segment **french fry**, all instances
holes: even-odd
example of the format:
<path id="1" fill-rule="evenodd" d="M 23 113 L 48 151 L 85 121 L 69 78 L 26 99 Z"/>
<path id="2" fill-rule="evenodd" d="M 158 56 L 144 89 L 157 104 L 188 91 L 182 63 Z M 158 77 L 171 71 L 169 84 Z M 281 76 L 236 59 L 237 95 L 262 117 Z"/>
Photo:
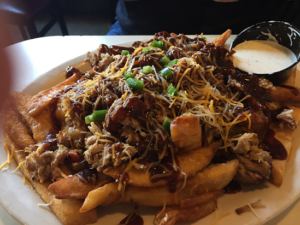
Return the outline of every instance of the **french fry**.
<path id="1" fill-rule="evenodd" d="M 213 41 L 211 42 L 216 46 L 220 46 L 225 44 L 227 40 L 230 36 L 232 33 L 233 32 L 229 29 L 226 31 Z"/>
<path id="2" fill-rule="evenodd" d="M 81 213 L 86 212 L 97 207 L 99 205 L 107 206 L 108 205 L 120 203 L 121 193 L 118 189 L 118 184 L 114 182 L 115 183 L 110 183 L 105 185 L 90 192 L 89 193 L 87 197 L 86 197 L 82 206 L 80 210 Z"/>
<path id="3" fill-rule="evenodd" d="M 185 152 L 182 154 L 178 154 L 177 157 L 182 172 L 186 173 L 187 177 L 195 175 L 199 171 L 206 167 L 211 161 L 214 154 L 213 145 L 208 147 L 203 147 L 193 151 Z M 129 171 L 127 173 L 129 177 L 128 184 L 136 186 L 149 187 L 153 187 L 167 184 L 168 182 L 164 180 L 159 181 L 151 184 L 149 177 L 151 173 L 145 173 L 145 171 L 137 169 L 134 167 Z M 104 173 L 116 179 L 119 174 L 122 173 L 125 168 L 121 167 L 117 167 L 119 168 L 115 168 L 104 170 Z M 178 179 L 180 180 L 184 179 L 184 176 L 181 174 Z"/>
<path id="4" fill-rule="evenodd" d="M 292 147 L 292 143 L 294 136 L 295 130 L 287 128 L 287 127 L 280 128 L 278 123 L 273 123 L 270 125 L 270 129 L 272 129 L 275 133 L 275 138 L 281 142 L 285 148 L 287 152 L 288 156 L 289 156 L 290 156 L 290 152 Z M 272 169 L 273 183 L 278 186 L 281 186 L 283 180 L 286 164 L 289 158 L 289 157 L 286 157 L 288 158 L 284 160 L 274 159 L 272 161 Z M 292 115 L 294 118 L 297 124 L 300 120 L 300 109 L 296 107 L 289 106 L 289 108 L 293 109 L 293 113 Z"/>
<path id="5" fill-rule="evenodd" d="M 233 160 L 226 163 L 212 165 L 188 179 L 184 188 L 180 190 L 184 185 L 184 181 L 177 182 L 177 188 L 178 192 L 170 193 L 168 185 L 148 188 L 148 187 L 127 186 L 124 193 L 122 195 L 122 190 L 118 191 L 118 183 L 111 183 L 103 186 L 90 192 L 83 205 L 80 211 L 85 212 L 99 205 L 106 206 L 111 204 L 115 204 L 123 202 L 136 203 L 140 205 L 151 206 L 176 205 L 178 205 L 180 200 L 186 196 L 199 195 L 203 193 L 219 190 L 225 187 L 233 178 L 235 176 L 238 164 L 238 160 Z"/>
<path id="6" fill-rule="evenodd" d="M 80 179 L 77 174 L 73 175 L 74 176 L 67 177 L 49 185 L 48 189 L 54 194 L 57 199 L 82 199 L 86 198 L 89 192 L 108 183 L 112 181 L 110 177 L 107 176 L 102 173 L 98 173 L 98 182 L 95 184 L 83 183 Z"/>
<path id="7" fill-rule="evenodd" d="M 63 82 L 49 89 L 44 90 L 33 96 L 31 100 L 27 103 L 27 109 L 29 113 L 30 116 L 36 116 L 43 112 L 47 107 L 57 100 L 58 99 L 53 97 L 61 91 L 68 86 L 71 86 L 75 84 L 78 79 L 80 79 L 81 75 L 77 73 L 72 76 Z"/>
<path id="8" fill-rule="evenodd" d="M 67 199 L 61 200 L 56 198 L 52 193 L 48 191 L 49 181 L 42 184 L 38 180 L 33 181 L 31 178 L 31 172 L 27 169 L 23 163 L 20 168 L 26 179 L 29 181 L 36 191 L 44 201 L 47 204 L 51 203 L 49 206 L 61 222 L 65 225 L 83 225 L 96 222 L 98 217 L 97 216 L 97 210 L 95 209 L 85 213 L 79 213 L 79 210 L 82 205 L 83 200 Z M 16 151 L 22 149 L 16 145 L 6 132 L 4 132 L 5 142 L 11 149 L 14 153 L 14 158 L 18 164 L 24 162 L 26 155 L 25 151 Z"/>
<path id="9" fill-rule="evenodd" d="M 289 88 L 279 86 L 275 86 L 270 90 L 270 94 L 274 102 L 281 102 L 287 104 L 285 103 L 296 102 L 300 102 L 300 91 L 299 88 L 294 88 L 294 91 Z M 299 94 L 295 94 L 296 91 L 296 93 L 298 92 Z"/>
<path id="10" fill-rule="evenodd" d="M 33 140 L 26 127 L 23 123 L 20 117 L 15 111 L 11 105 L 11 104 L 7 103 L 4 111 L 2 114 L 2 123 L 4 128 L 17 145 L 20 146 L 20 149 L 24 149 L 24 148 L 29 146 L 35 144 L 35 141 Z"/>
<path id="11" fill-rule="evenodd" d="M 35 117 L 30 116 L 26 107 L 27 102 L 29 102 L 32 97 L 32 96 L 24 93 L 18 92 L 12 92 L 10 98 L 14 106 L 15 106 L 26 121 L 32 131 L 34 140 L 37 142 L 41 142 L 45 140 L 48 134 L 56 134 L 58 131 L 51 117 L 51 111 L 50 109 L 46 109 L 39 115 Z"/>

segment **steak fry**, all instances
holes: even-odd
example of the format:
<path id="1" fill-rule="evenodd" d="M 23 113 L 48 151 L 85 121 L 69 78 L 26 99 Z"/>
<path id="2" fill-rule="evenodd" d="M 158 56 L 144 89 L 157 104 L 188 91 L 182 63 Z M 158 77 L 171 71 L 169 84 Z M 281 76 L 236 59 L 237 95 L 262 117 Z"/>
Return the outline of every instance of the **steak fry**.
<path id="1" fill-rule="evenodd" d="M 108 176 L 107 176 L 102 173 L 98 173 L 98 181 L 96 184 L 84 183 L 80 178 L 78 174 L 72 175 L 74 176 L 67 177 L 49 185 L 48 189 L 54 194 L 57 199 L 82 199 L 86 198 L 89 192 L 108 183 L 112 181 L 112 179 Z"/>
<path id="2" fill-rule="evenodd" d="M 24 148 L 29 146 L 35 144 L 35 142 L 32 138 L 28 131 L 27 127 L 24 124 L 19 115 L 15 111 L 9 102 L 6 106 L 2 116 L 2 123 L 4 128 L 17 145 L 20 146 L 20 149 L 24 149 Z"/>
<path id="3" fill-rule="evenodd" d="M 51 116 L 51 111 L 50 109 L 46 109 L 38 115 L 34 117 L 33 117 L 29 114 L 27 109 L 26 106 L 27 102 L 31 101 L 32 96 L 24 93 L 18 92 L 12 92 L 10 98 L 13 104 L 17 109 L 26 121 L 30 128 L 33 134 L 33 137 L 36 142 L 40 142 L 44 141 L 49 134 L 54 134 L 58 133 L 58 129 L 55 125 Z"/>
<path id="4" fill-rule="evenodd" d="M 232 33 L 233 32 L 229 29 L 226 31 L 217 38 L 212 42 L 215 46 L 220 46 L 225 44 L 227 40 L 230 36 Z"/>
<path id="5" fill-rule="evenodd" d="M 208 147 L 204 147 L 197 149 L 193 151 L 186 152 L 177 155 L 177 159 L 180 166 L 182 172 L 178 179 L 181 180 L 185 178 L 184 173 L 186 174 L 186 177 L 193 176 L 199 171 L 206 167 L 211 161 L 213 157 L 214 153 L 214 149 L 213 145 Z M 153 187 L 167 184 L 168 182 L 165 180 L 161 180 L 155 183 L 151 183 L 149 177 L 151 173 L 145 173 L 145 171 L 134 168 L 127 172 L 129 177 L 128 180 L 128 184 L 135 186 L 148 187 Z M 123 173 L 124 169 L 123 167 L 118 167 L 116 168 L 111 168 L 104 171 L 105 174 L 109 175 L 114 178 L 117 179 L 120 173 Z"/>
<path id="6" fill-rule="evenodd" d="M 297 88 L 289 86 L 284 86 L 284 85 L 282 86 L 275 86 L 270 89 L 270 94 L 273 99 L 274 102 L 280 102 L 285 104 L 291 102 L 300 102 L 300 92 L 299 88 Z"/>
<path id="7" fill-rule="evenodd" d="M 114 183 L 107 184 L 90 192 L 87 197 L 80 211 L 85 212 L 100 205 L 105 206 L 124 202 L 133 203 L 137 203 L 138 205 L 151 206 L 176 205 L 178 205 L 183 198 L 195 195 L 199 195 L 204 193 L 222 189 L 234 178 L 238 164 L 238 160 L 234 160 L 221 164 L 215 164 L 208 167 L 194 176 L 187 179 L 185 186 L 183 181 L 178 182 L 176 186 L 178 191 L 174 193 L 170 193 L 168 185 L 148 188 L 148 187 L 127 186 L 125 190 L 118 191 L 118 184 L 114 182 Z"/>
<path id="8" fill-rule="evenodd" d="M 49 89 L 44 90 L 33 96 L 31 100 L 27 103 L 27 109 L 30 115 L 33 116 L 39 115 L 41 113 L 50 105 L 55 102 L 58 98 L 54 97 L 69 86 L 73 86 L 76 82 L 81 77 L 80 73 L 75 73 L 75 74 L 63 82 Z"/>
<path id="9" fill-rule="evenodd" d="M 281 186 L 282 183 L 285 170 L 286 164 L 290 156 L 292 147 L 292 143 L 294 136 L 295 130 L 291 129 L 286 126 L 285 126 L 281 128 L 278 123 L 273 123 L 270 125 L 270 129 L 271 129 L 275 132 L 275 136 L 274 136 L 277 140 L 281 142 L 287 152 L 288 157 L 287 158 L 283 160 L 277 159 L 272 159 L 272 169 L 273 183 L 278 186 Z M 293 107 L 289 106 L 290 109 L 293 109 L 293 113 L 292 115 L 296 123 L 297 124 L 300 120 L 300 109 L 296 107 Z"/>

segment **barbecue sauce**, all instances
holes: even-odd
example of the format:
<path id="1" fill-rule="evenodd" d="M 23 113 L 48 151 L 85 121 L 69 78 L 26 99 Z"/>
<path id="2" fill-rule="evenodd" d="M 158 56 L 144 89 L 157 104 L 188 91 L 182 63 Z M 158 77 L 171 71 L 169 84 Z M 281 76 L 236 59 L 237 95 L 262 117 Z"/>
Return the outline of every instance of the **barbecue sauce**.
<path id="1" fill-rule="evenodd" d="M 276 159 L 283 160 L 287 159 L 288 154 L 285 148 L 281 142 L 275 138 L 275 133 L 273 130 L 269 129 L 268 129 L 263 140 L 263 142 L 266 146 L 267 147 L 266 151 L 268 151 L 272 157 L 272 159 Z"/>
<path id="2" fill-rule="evenodd" d="M 169 155 L 164 157 L 161 162 L 154 167 L 150 169 L 150 176 L 149 178 L 151 183 L 155 183 L 161 180 L 164 180 L 171 184 L 170 186 L 168 190 L 172 193 L 176 191 L 176 186 L 171 183 L 173 183 L 177 180 L 180 174 L 180 169 L 178 160 L 175 159 L 177 168 L 176 169 L 174 168 L 172 158 L 170 153 Z M 166 176 L 163 175 L 166 174 L 170 174 Z"/>
<path id="3" fill-rule="evenodd" d="M 109 47 L 110 52 L 115 55 L 120 55 L 122 51 L 122 50 L 126 50 L 129 51 L 130 55 L 131 54 L 134 52 L 134 48 L 130 47 L 126 47 L 113 45 Z"/>
<path id="4" fill-rule="evenodd" d="M 289 89 L 292 93 L 293 95 L 298 96 L 300 93 L 298 89 L 294 87 L 286 85 L 281 85 L 279 86 L 287 89 Z"/>
<path id="5" fill-rule="evenodd" d="M 78 173 L 77 174 L 77 175 L 83 183 L 94 184 L 96 184 L 97 180 L 97 170 L 95 169 L 86 169 Z"/>
<path id="6" fill-rule="evenodd" d="M 122 220 L 119 224 L 120 225 L 143 225 L 144 223 L 144 222 L 141 216 L 136 213 L 131 213 L 133 214 L 130 214 Z"/>
<path id="7" fill-rule="evenodd" d="M 237 193 L 241 191 L 241 186 L 238 181 L 234 180 L 232 180 L 224 189 L 225 193 L 230 194 L 232 194 Z"/>
<path id="8" fill-rule="evenodd" d="M 243 74 L 239 73 L 240 74 L 234 75 L 231 77 L 236 80 L 242 84 L 242 87 L 245 92 L 249 94 L 253 97 L 260 103 L 264 105 L 267 102 L 271 102 L 272 100 L 272 98 L 268 90 L 263 88 L 259 86 L 259 80 L 258 76 L 252 75 Z"/>
<path id="9" fill-rule="evenodd" d="M 79 70 L 77 68 L 70 66 L 69 65 L 66 69 L 66 73 L 67 71 L 66 75 L 66 79 L 70 78 L 72 76 L 76 73 L 81 74 Z"/>

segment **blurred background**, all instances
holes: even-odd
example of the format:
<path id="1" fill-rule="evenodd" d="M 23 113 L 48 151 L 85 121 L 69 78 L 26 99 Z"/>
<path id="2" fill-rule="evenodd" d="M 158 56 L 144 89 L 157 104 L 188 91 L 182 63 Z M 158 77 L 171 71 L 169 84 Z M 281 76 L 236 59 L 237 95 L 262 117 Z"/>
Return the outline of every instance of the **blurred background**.
<path id="1" fill-rule="evenodd" d="M 11 0 L 0 0 L 0 13 L 4 13 L 6 19 L 8 36 L 10 37 L 9 45 L 39 36 L 68 35 L 106 35 L 110 27 L 115 21 L 115 12 L 117 0 L 34 0 L 28 1 L 25 7 L 17 1 Z"/>
<path id="2" fill-rule="evenodd" d="M 169 32 L 189 34 L 201 33 L 208 34 L 221 34 L 230 27 L 235 35 L 247 27 L 259 22 L 274 20 L 289 22 L 296 26 L 300 27 L 300 0 L 205 0 L 108 0 L 0 0 L 0 13 L 1 21 L 9 25 L 5 26 L 6 31 L 1 33 L 0 38 L 6 35 L 9 39 L 7 46 L 25 40 L 44 36 L 67 35 L 105 35 L 110 31 L 109 35 L 152 35 L 157 32 L 164 30 Z M 118 20 L 116 24 L 115 16 Z M 111 25 L 113 29 L 110 30 Z"/>

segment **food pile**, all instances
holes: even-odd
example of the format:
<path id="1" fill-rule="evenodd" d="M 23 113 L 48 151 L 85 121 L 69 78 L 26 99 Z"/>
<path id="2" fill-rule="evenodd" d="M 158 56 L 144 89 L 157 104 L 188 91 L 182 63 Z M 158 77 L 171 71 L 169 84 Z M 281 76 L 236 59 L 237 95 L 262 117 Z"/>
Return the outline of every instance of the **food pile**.
<path id="1" fill-rule="evenodd" d="M 155 216 L 155 224 L 172 224 L 176 222 L 195 221 L 213 212 L 217 207 L 216 198 L 224 192 L 224 188 L 233 180 L 243 184 L 258 184 L 269 180 L 280 187 L 283 179 L 284 170 L 291 147 L 293 133 L 299 120 L 299 109 L 286 103 L 300 101 L 299 90 L 289 86 L 276 87 L 266 79 L 244 74 L 234 68 L 231 58 L 235 51 L 229 51 L 223 46 L 230 34 L 229 30 L 212 43 L 207 43 L 205 38 L 199 35 L 194 38 L 163 31 L 155 34 L 154 38 L 145 42 L 137 41 L 130 48 L 101 45 L 96 53 L 88 53 L 86 61 L 92 66 L 89 71 L 80 71 L 74 67 L 68 67 L 66 81 L 32 96 L 17 92 L 11 94 L 10 103 L 2 117 L 7 149 L 12 151 L 24 174 L 44 200 L 64 224 L 83 224 L 92 223 L 97 220 L 96 207 L 125 202 L 148 206 L 160 206 L 164 208 Z"/>

